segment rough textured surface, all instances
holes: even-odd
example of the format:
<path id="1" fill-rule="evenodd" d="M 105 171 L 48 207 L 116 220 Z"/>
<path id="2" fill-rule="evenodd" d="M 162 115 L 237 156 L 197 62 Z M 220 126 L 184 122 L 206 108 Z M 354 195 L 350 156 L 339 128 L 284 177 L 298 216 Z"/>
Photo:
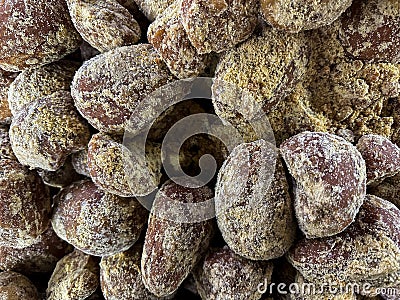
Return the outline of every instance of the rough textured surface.
<path id="1" fill-rule="evenodd" d="M 215 202 L 218 226 L 228 246 L 236 253 L 248 259 L 259 260 L 267 260 L 283 256 L 292 244 L 295 237 L 296 227 L 288 185 L 282 163 L 276 156 L 275 148 L 262 139 L 255 142 L 239 145 L 232 151 L 219 172 L 216 188 Z"/>
<path id="2" fill-rule="evenodd" d="M 99 256 L 111 255 L 125 250 L 132 246 L 137 240 L 146 221 L 147 212 L 135 198 L 122 198 L 105 192 L 98 188 L 95 184 L 88 180 L 84 180 L 73 184 L 60 192 L 54 199 L 55 205 L 52 220 L 53 227 L 58 236 L 73 245 L 78 249 L 88 254 Z"/>
<path id="3" fill-rule="evenodd" d="M 20 248 L 26 247 L 38 242 L 40 236 L 48 227 L 49 223 L 50 205 L 50 198 L 48 190 L 44 185 L 41 179 L 35 171 L 31 171 L 21 165 L 16 160 L 0 159 L 0 245 L 9 247 Z"/>
<path id="4" fill-rule="evenodd" d="M 57 264 L 55 269 L 49 281 L 47 291 L 46 289 L 47 300 L 84 300 L 94 293 L 99 285 L 99 268 L 97 259 L 96 259 L 77 250 L 62 258 Z"/>
<path id="5" fill-rule="evenodd" d="M 145 44 L 121 47 L 95 57 L 88 61 L 79 69 L 74 78 L 71 89 L 73 98 L 78 109 L 83 116 L 98 130 L 110 133 L 117 133 L 122 134 L 127 121 L 140 101 L 150 93 L 159 87 L 173 80 L 173 77 L 166 66 L 151 45 Z"/>
<path id="6" fill-rule="evenodd" d="M 2 246 L 0 246 L 0 269 L 6 271 L 13 270 L 24 274 L 33 273 L 52 272 L 58 260 L 60 259 L 73 250 L 73 247 L 60 239 L 50 227 L 42 234 L 38 237 L 38 241 L 33 245 L 20 249 Z"/>
<path id="7" fill-rule="evenodd" d="M 1 126 L 0 124 L 0 159 L 12 159 L 16 160 L 16 158 L 14 154 L 12 149 L 10 140 L 9 135 L 9 127 L 7 126 Z"/>
<path id="8" fill-rule="evenodd" d="M 382 182 L 376 186 L 371 187 L 369 191 L 369 193 L 389 201 L 396 205 L 396 206 L 400 208 L 400 173 L 397 174 L 392 177 L 387 178 Z"/>
<path id="9" fill-rule="evenodd" d="M 366 163 L 367 173 L 367 184 L 378 183 L 387 177 L 391 177 L 400 172 L 400 150 L 398 146 L 394 144 L 388 139 L 382 136 L 376 135 L 365 135 L 360 138 L 357 144 L 357 148 L 363 157 Z"/>
<path id="10" fill-rule="evenodd" d="M 331 23 L 337 19 L 351 4 L 353 0 L 319 0 L 315 1 L 311 0 L 261 0 L 261 11 L 266 21 L 276 28 L 290 32 L 296 32 L 318 28 Z"/>
<path id="11" fill-rule="evenodd" d="M 90 172 L 87 163 L 88 156 L 87 158 L 88 153 L 87 152 L 87 148 L 82 150 L 81 150 L 72 154 L 71 157 L 71 161 L 74 168 L 77 173 L 85 176 L 90 177 Z"/>
<path id="12" fill-rule="evenodd" d="M 25 106 L 18 115 L 13 118 L 9 133 L 13 151 L 20 162 L 23 164 L 33 168 L 39 168 L 50 171 L 55 171 L 63 165 L 67 157 L 71 154 L 85 148 L 89 140 L 90 136 L 88 125 L 76 110 L 69 92 L 61 91 L 46 97 L 38 99 L 34 104 Z"/>
<path id="13" fill-rule="evenodd" d="M 122 144 L 119 138 L 110 136 L 106 134 L 100 133 L 92 136 L 88 146 L 88 168 L 93 182 L 107 192 L 115 194 L 124 197 L 142 196 L 150 194 L 160 183 L 161 175 L 161 165 L 160 148 L 155 145 L 149 145 L 152 149 L 148 149 L 146 158 L 144 159 L 132 152 Z M 129 159 L 130 164 L 128 167 L 125 161 Z"/>
<path id="14" fill-rule="evenodd" d="M 167 65 L 172 74 L 182 79 L 190 77 L 194 77 L 204 72 L 210 60 L 209 55 L 201 55 L 191 43 L 185 31 L 181 21 L 179 9 L 180 9 L 180 0 L 178 0 L 168 7 L 149 27 L 147 34 L 149 42 L 153 45 Z"/>
<path id="15" fill-rule="evenodd" d="M 153 21 L 167 9 L 167 7 L 173 3 L 174 3 L 174 0 L 134 0 L 138 6 L 139 8 L 150 21 Z"/>
<path id="16" fill-rule="evenodd" d="M 236 254 L 227 247 L 220 249 L 212 249 L 200 263 L 194 272 L 194 276 L 197 288 L 202 299 L 213 300 L 256 300 L 260 299 L 262 295 L 257 288 L 259 284 L 265 281 L 270 282 L 273 266 L 272 262 L 259 262 L 248 260 Z"/>
<path id="17" fill-rule="evenodd" d="M 370 284 L 370 296 L 375 288 L 399 286 L 400 280 L 400 229 L 398 221 L 400 216 L 400 210 L 388 201 L 367 194 L 366 199 L 357 217 L 356 221 L 343 232 L 335 236 L 311 240 L 305 239 L 298 242 L 289 252 L 289 260 L 296 267 L 306 280 L 319 284 L 330 283 L 340 287 L 347 283 Z"/>
<path id="18" fill-rule="evenodd" d="M 0 273 L 0 299 L 11 300 L 39 300 L 38 292 L 36 288 L 30 280 L 26 277 L 18 273 L 9 271 Z"/>
<path id="19" fill-rule="evenodd" d="M 180 223 L 167 219 L 163 219 L 158 216 L 163 212 L 153 210 L 149 218 L 141 262 L 141 268 L 143 281 L 147 289 L 157 296 L 167 296 L 173 294 L 192 270 L 208 246 L 213 231 L 211 221 L 205 221 L 193 223 Z M 155 202 L 157 209 L 169 209 L 168 201 L 176 201 L 182 203 L 199 203 L 210 199 L 213 195 L 212 191 L 207 187 L 195 188 L 190 188 L 181 186 L 171 181 L 167 181 L 156 194 Z M 188 213 L 179 211 L 174 213 Z"/>
<path id="20" fill-rule="evenodd" d="M 400 30 L 399 26 L 400 20 L 400 2 L 392 0 L 370 0 L 366 1 L 358 0 L 354 0 L 352 6 L 344 15 L 341 21 L 340 39 L 343 46 L 352 56 L 358 59 L 389 62 L 396 63 L 400 62 Z"/>
<path id="21" fill-rule="evenodd" d="M 64 60 L 37 68 L 25 70 L 18 75 L 9 88 L 8 99 L 10 108 L 13 115 L 17 115 L 22 110 L 25 105 L 31 104 L 44 97 L 59 91 L 70 91 L 70 86 L 74 75 L 79 66 L 77 63 Z"/>
<path id="22" fill-rule="evenodd" d="M 16 76 L 17 78 L 18 73 L 8 72 L 4 71 L 0 69 L 0 124 L 8 124 L 10 123 L 12 118 L 12 114 L 9 107 L 8 94 L 8 93 L 10 86 L 15 79 Z"/>
<path id="23" fill-rule="evenodd" d="M 0 8 L 0 47 L 2 50 L 0 54 L 0 68 L 10 71 L 17 71 L 46 64 L 55 61 L 72 52 L 79 47 L 81 40 L 71 21 L 65 1 L 61 0 L 4 0 Z"/>
<path id="24" fill-rule="evenodd" d="M 366 169 L 365 162 L 356 147 L 339 137 L 331 134 L 318 132 L 304 132 L 290 138 L 281 144 L 280 150 L 290 173 L 296 181 L 295 194 L 295 210 L 300 229 L 310 238 L 334 235 L 344 230 L 354 219 L 364 199 L 366 192 Z"/>
<path id="25" fill-rule="evenodd" d="M 249 38 L 256 26 L 259 7 L 258 1 L 254 0 L 182 0 L 181 9 L 181 20 L 189 39 L 200 54 L 209 53 L 213 51 L 218 53 L 229 49 Z"/>
<path id="26" fill-rule="evenodd" d="M 101 1 L 87 0 L 67 0 L 69 11 L 75 27 L 84 39 L 92 46 L 101 52 L 105 52 L 123 46 L 135 44 L 140 38 L 141 34 L 141 30 L 138 23 L 125 7 L 120 4 L 115 0 L 105 0 Z"/>

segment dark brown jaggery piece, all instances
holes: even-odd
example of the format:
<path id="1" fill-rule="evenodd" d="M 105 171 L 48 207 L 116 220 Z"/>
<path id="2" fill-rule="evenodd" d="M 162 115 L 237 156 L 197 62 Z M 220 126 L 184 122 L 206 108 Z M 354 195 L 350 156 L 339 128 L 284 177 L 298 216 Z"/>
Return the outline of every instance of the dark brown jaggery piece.
<path id="1" fill-rule="evenodd" d="M 0 68 L 10 71 L 19 71 L 25 69 L 42 65 L 56 61 L 73 52 L 79 47 L 81 40 L 71 21 L 65 1 L 59 0 L 7 0 L 2 2 L 0 9 L 0 47 L 2 50 L 0 56 Z"/>
<path id="2" fill-rule="evenodd" d="M 161 177 L 161 160 L 160 147 L 149 143 L 147 149 L 147 156 L 143 157 L 133 152 L 125 146 L 120 138 L 101 133 L 93 135 L 88 145 L 88 168 L 93 182 L 107 192 L 123 197 L 144 196 L 149 194 L 159 185 Z M 129 159 L 129 165 L 126 164 Z"/>
<path id="3" fill-rule="evenodd" d="M 147 289 L 152 293 L 160 297 L 168 296 L 174 293 L 191 271 L 209 245 L 209 242 L 213 232 L 213 223 L 209 220 L 190 223 L 190 217 L 185 210 L 170 212 L 173 214 L 185 214 L 189 219 L 187 223 L 183 223 L 176 221 L 171 218 L 162 218 L 163 209 L 168 210 L 170 201 L 189 204 L 199 203 L 211 199 L 213 195 L 212 191 L 207 187 L 193 188 L 185 187 L 177 184 L 170 180 L 165 183 L 157 193 L 154 202 L 152 212 L 149 218 L 141 262 L 141 269 L 143 281 Z M 158 209 L 153 209 L 155 204 Z"/>
<path id="4" fill-rule="evenodd" d="M 349 53 L 355 58 L 370 61 L 381 61 L 395 63 L 400 62 L 400 30 L 399 26 L 400 22 L 400 5 L 398 1 L 388 0 L 371 0 L 365 1 L 359 0 L 355 0 L 348 11 L 344 14 L 341 20 L 341 25 L 339 37 L 344 48 Z"/>
<path id="5" fill-rule="evenodd" d="M 29 246 L 37 242 L 43 232 L 48 228 L 49 222 L 51 201 L 48 190 L 37 173 L 19 164 L 16 160 L 0 159 L 0 245 L 8 247 L 21 248 Z"/>
<path id="6" fill-rule="evenodd" d="M 202 299 L 217 300 L 256 300 L 260 299 L 262 295 L 258 290 L 258 284 L 266 282 L 270 283 L 273 266 L 272 262 L 259 262 L 246 259 L 236 254 L 226 246 L 224 248 L 218 249 L 211 249 L 193 272 L 197 288 Z"/>
<path id="7" fill-rule="evenodd" d="M 9 124 L 11 121 L 12 115 L 9 107 L 8 94 L 8 93 L 10 86 L 15 79 L 19 73 L 7 72 L 0 69 L 0 124 Z"/>
<path id="8" fill-rule="evenodd" d="M 0 125 L 0 159 L 11 159 L 16 160 L 16 158 L 13 152 L 9 136 L 9 127 Z"/>
<path id="9" fill-rule="evenodd" d="M 400 216 L 400 210 L 391 203 L 375 196 L 367 195 L 364 203 L 354 223 L 341 233 L 335 236 L 315 239 L 304 239 L 298 242 L 290 251 L 288 256 L 291 263 L 304 277 L 308 281 L 318 284 L 330 283 L 338 287 L 343 286 L 348 283 L 363 285 L 370 284 L 370 292 L 377 288 L 398 286 L 400 282 L 400 230 L 398 220 Z"/>
<path id="10" fill-rule="evenodd" d="M 147 18 L 151 21 L 153 21 L 166 10 L 168 6 L 174 3 L 174 0 L 134 0 L 138 6 L 139 8 Z"/>
<path id="11" fill-rule="evenodd" d="M 87 148 L 84 149 L 79 151 L 72 154 L 71 157 L 71 161 L 74 168 L 77 173 L 83 175 L 87 177 L 90 177 L 90 172 L 87 164 L 88 154 Z"/>
<path id="12" fill-rule="evenodd" d="M 37 68 L 25 70 L 18 75 L 9 88 L 9 99 L 8 99 L 10 108 L 13 115 L 17 115 L 25 105 L 31 104 L 44 97 L 59 91 L 70 91 L 70 87 L 73 77 L 79 66 L 79 64 L 71 61 L 63 60 Z"/>
<path id="13" fill-rule="evenodd" d="M 182 23 L 186 31 L 190 41 L 200 54 L 209 53 L 213 51 L 219 53 L 232 48 L 236 45 L 250 37 L 257 24 L 257 16 L 259 7 L 258 1 L 251 0 L 182 0 L 180 11 Z"/>
<path id="14" fill-rule="evenodd" d="M 26 105 L 13 119 L 9 132 L 12 148 L 16 156 L 21 163 L 30 167 L 51 171 L 55 171 L 61 167 L 69 155 L 80 150 L 85 148 L 90 138 L 90 134 L 88 126 L 86 122 L 79 114 L 76 110 L 69 92 L 65 91 L 61 91 L 39 99 L 30 105 Z"/>
<path id="15" fill-rule="evenodd" d="M 147 37 L 150 42 L 158 52 L 168 67 L 172 74 L 181 79 L 198 76 L 200 74 L 204 72 L 209 62 L 209 55 L 201 55 L 191 43 L 185 31 L 181 21 L 180 12 L 180 0 L 178 0 L 171 5 L 150 25 L 147 33 Z"/>
<path id="16" fill-rule="evenodd" d="M 392 177 L 387 178 L 382 182 L 375 186 L 370 187 L 369 192 L 371 194 L 391 202 L 400 208 L 400 172 Z"/>
<path id="17" fill-rule="evenodd" d="M 333 23 L 351 4 L 353 0 L 319 0 L 315 1 L 309 0 L 261 0 L 261 11 L 266 21 L 274 27 L 278 29 L 294 33 L 306 30 L 315 29 Z"/>
<path id="18" fill-rule="evenodd" d="M 24 274 L 35 273 L 41 273 L 52 272 L 56 264 L 60 259 L 73 250 L 73 247 L 58 237 L 51 227 L 38 237 L 38 241 L 33 245 L 20 249 L 2 246 L 0 246 L 0 270 L 11 271 L 9 270 L 20 272 Z"/>
<path id="19" fill-rule="evenodd" d="M 296 181 L 294 206 L 298 223 L 300 228 L 308 238 L 331 236 L 343 231 L 354 219 L 364 200 L 366 192 L 366 169 L 365 162 L 356 147 L 339 137 L 328 133 L 316 132 L 303 132 L 286 140 L 280 147 L 280 151 L 285 161 L 290 173 Z"/>
<path id="20" fill-rule="evenodd" d="M 295 237 L 296 227 L 288 185 L 281 160 L 277 158 L 276 149 L 263 139 L 253 142 L 239 145 L 232 151 L 219 172 L 216 188 L 215 202 L 218 225 L 225 241 L 234 252 L 248 259 L 259 260 L 267 260 L 279 257 L 285 254 L 293 243 Z"/>
<path id="21" fill-rule="evenodd" d="M 101 1 L 85 0 L 67 0 L 69 11 L 76 30 L 81 34 L 82 38 L 95 48 L 101 52 L 105 52 L 123 46 L 132 45 L 139 41 L 141 34 L 141 30 L 138 23 L 125 7 L 120 4 L 115 0 L 105 0 Z"/>
<path id="22" fill-rule="evenodd" d="M 62 190 L 54 199 L 55 205 L 52 218 L 52 222 L 53 228 L 59 237 L 65 240 L 80 250 L 90 255 L 101 256 L 111 255 L 125 250 L 131 247 L 139 237 L 147 217 L 147 211 L 135 198 L 122 198 L 105 192 L 97 187 L 94 183 L 89 180 L 77 182 Z"/>
<path id="23" fill-rule="evenodd" d="M 80 112 L 89 122 L 92 126 L 101 131 L 108 133 L 115 133 L 122 134 L 127 121 L 139 103 L 149 94 L 161 86 L 172 81 L 173 77 L 166 66 L 158 55 L 155 49 L 150 44 L 142 44 L 138 45 L 128 46 L 118 48 L 97 56 L 86 62 L 77 72 L 72 83 L 71 89 L 75 104 Z"/>
<path id="24" fill-rule="evenodd" d="M 7 300 L 40 300 L 39 295 L 37 290 L 33 283 L 26 277 L 21 274 L 10 271 L 5 272 L 0 272 L 0 298 Z"/>
<path id="25" fill-rule="evenodd" d="M 75 251 L 65 256 L 58 262 L 48 283 L 48 287 L 46 291 L 46 299 L 51 300 L 57 300 L 61 299 L 66 300 L 84 300 L 94 293 L 99 285 L 99 268 L 97 259 L 78 250 Z"/>

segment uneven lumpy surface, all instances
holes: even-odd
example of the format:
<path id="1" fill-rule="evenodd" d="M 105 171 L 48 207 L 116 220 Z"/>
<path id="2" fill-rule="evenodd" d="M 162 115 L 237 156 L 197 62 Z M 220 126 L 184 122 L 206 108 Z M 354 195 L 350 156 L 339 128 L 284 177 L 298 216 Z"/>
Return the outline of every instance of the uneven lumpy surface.
<path id="1" fill-rule="evenodd" d="M 0 11 L 0 47 L 2 50 L 0 53 L 0 68 L 10 71 L 18 71 L 46 64 L 58 60 L 78 48 L 81 42 L 81 38 L 75 29 L 70 18 L 65 0 L 6 0 L 1 2 Z"/>
<path id="2" fill-rule="evenodd" d="M 18 273 L 9 271 L 0 273 L 0 298 L 8 300 L 38 300 L 40 299 L 36 288 L 32 282 L 26 277 Z"/>
<path id="3" fill-rule="evenodd" d="M 174 0 L 134 0 L 138 6 L 139 8 L 150 21 L 153 21 L 166 10 L 168 6 L 174 3 Z"/>
<path id="4" fill-rule="evenodd" d="M 8 93 L 10 86 L 15 79 L 16 76 L 17 78 L 18 73 L 11 72 L 7 72 L 0 69 L 0 124 L 8 124 L 10 123 L 12 118 L 12 114 L 9 107 Z"/>
<path id="5" fill-rule="evenodd" d="M 0 159 L 11 159 L 15 160 L 16 158 L 14 154 L 12 149 L 10 140 L 9 135 L 9 127 L 7 126 L 1 126 L 0 124 Z"/>
<path id="6" fill-rule="evenodd" d="M 364 200 L 366 192 L 366 169 L 365 162 L 356 147 L 346 141 L 342 138 L 331 134 L 318 132 L 304 132 L 290 138 L 281 144 L 280 150 L 290 173 L 295 178 L 295 212 L 300 227 L 307 237 L 321 237 L 334 235 L 344 230 L 354 219 Z"/>
<path id="7" fill-rule="evenodd" d="M 122 134 L 127 121 L 139 103 L 149 94 L 158 88 L 172 81 L 173 77 L 166 66 L 153 47 L 148 44 L 142 44 L 138 45 L 128 46 L 118 48 L 97 56 L 88 61 L 79 69 L 74 78 L 71 88 L 72 95 L 75 101 L 76 106 L 80 112 L 89 122 L 92 126 L 101 131 L 112 133 Z"/>
<path id="8" fill-rule="evenodd" d="M 261 11 L 266 21 L 276 28 L 290 32 L 296 32 L 318 28 L 331 23 L 337 19 L 351 4 L 353 0 L 269 0 L 261 0 Z"/>

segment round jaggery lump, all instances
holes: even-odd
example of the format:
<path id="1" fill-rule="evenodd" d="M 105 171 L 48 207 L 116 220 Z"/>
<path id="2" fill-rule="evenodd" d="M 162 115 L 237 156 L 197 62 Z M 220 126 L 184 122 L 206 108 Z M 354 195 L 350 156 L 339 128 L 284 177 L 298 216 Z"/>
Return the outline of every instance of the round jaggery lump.
<path id="1" fill-rule="evenodd" d="M 90 170 L 89 170 L 87 161 L 88 159 L 88 152 L 87 148 L 84 149 L 79 151 L 72 154 L 71 157 L 71 162 L 76 172 L 87 177 L 90 177 Z"/>
<path id="2" fill-rule="evenodd" d="M 340 16 L 351 4 L 353 0 L 270 0 L 261 0 L 261 12 L 267 22 L 277 29 L 295 33 L 300 31 L 314 29 L 330 24 L 340 17 Z"/>
<path id="3" fill-rule="evenodd" d="M 71 90 L 77 108 L 84 118 L 86 118 L 92 126 L 101 131 L 108 133 L 113 133 L 122 134 L 125 126 L 129 118 L 141 100 L 159 87 L 172 81 L 174 77 L 172 75 L 165 64 L 151 45 L 147 44 L 142 44 L 138 45 L 128 46 L 118 48 L 97 56 L 86 62 L 77 72 L 72 83 Z"/>
<path id="4" fill-rule="evenodd" d="M 67 0 L 69 11 L 75 27 L 85 41 L 101 52 L 105 52 L 118 47 L 134 44 L 141 38 L 141 30 L 138 23 L 125 7 L 120 4 L 115 0 L 105 0 L 101 1 L 85 0 Z"/>
<path id="5" fill-rule="evenodd" d="M 40 300 L 39 295 L 37 289 L 31 281 L 26 277 L 21 274 L 10 271 L 5 272 L 0 272 L 0 299 L 9 300 Z"/>
<path id="6" fill-rule="evenodd" d="M 80 150 L 85 148 L 90 138 L 90 134 L 88 125 L 75 109 L 70 93 L 66 91 L 60 91 L 39 99 L 30 105 L 26 105 L 17 116 L 14 117 L 9 131 L 12 148 L 16 156 L 21 163 L 30 167 L 51 171 L 55 171 L 61 167 L 69 155 Z"/>
<path id="7" fill-rule="evenodd" d="M 21 248 L 29 246 L 37 242 L 41 235 L 48 227 L 50 219 L 50 214 L 51 204 L 49 192 L 39 176 L 35 171 L 32 171 L 18 163 L 16 160 L 0 159 L 0 245 L 8 247 Z"/>
<path id="8" fill-rule="evenodd" d="M 134 0 L 138 6 L 139 8 L 147 18 L 151 21 L 153 21 L 166 10 L 169 5 L 173 4 L 175 0 Z"/>
<path id="9" fill-rule="evenodd" d="M 105 192 L 99 188 L 89 180 L 84 180 L 73 184 L 62 190 L 54 199 L 55 205 L 52 218 L 52 222 L 53 228 L 57 235 L 71 244 L 76 248 L 90 255 L 101 256 L 112 255 L 130 248 L 138 239 L 147 219 L 147 210 L 134 198 L 124 198 Z"/>
<path id="10" fill-rule="evenodd" d="M 73 52 L 78 48 L 82 40 L 80 36 L 74 27 L 70 18 L 66 2 L 62 0 L 4 0 L 0 7 L 0 47 L 2 50 L 0 53 L 0 68 L 10 71 L 17 71 L 42 65 L 56 61 Z"/>

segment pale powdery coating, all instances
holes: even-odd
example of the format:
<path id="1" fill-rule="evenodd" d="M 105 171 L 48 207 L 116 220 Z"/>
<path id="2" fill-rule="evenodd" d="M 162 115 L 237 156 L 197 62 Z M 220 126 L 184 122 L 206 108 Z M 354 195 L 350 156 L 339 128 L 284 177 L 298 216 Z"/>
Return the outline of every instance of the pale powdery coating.
<path id="1" fill-rule="evenodd" d="M 153 212 L 149 216 L 148 228 L 146 233 L 141 262 L 142 279 L 147 289 L 156 296 L 163 297 L 173 294 L 192 270 L 204 252 L 208 247 L 210 239 L 213 233 L 213 224 L 210 220 L 194 223 L 180 223 L 167 219 L 161 219 Z M 198 188 L 189 188 L 178 185 L 171 181 L 167 181 L 156 194 L 155 202 L 160 209 L 164 202 L 176 201 L 182 203 L 199 203 L 210 199 L 213 195 L 212 191 L 206 186 Z"/>
<path id="2" fill-rule="evenodd" d="M 124 7 L 115 0 L 104 0 L 100 1 L 92 0 L 67 0 L 69 11 L 75 27 L 82 37 L 86 41 L 92 46 L 101 52 L 105 52 L 123 46 L 134 44 L 141 38 L 141 30 L 138 23 L 125 7 Z"/>
<path id="3" fill-rule="evenodd" d="M 84 149 L 79 151 L 72 154 L 71 157 L 71 161 L 74 168 L 77 173 L 86 176 L 86 177 L 90 177 L 90 172 L 87 163 L 88 157 L 88 153 L 87 148 Z"/>
<path id="4" fill-rule="evenodd" d="M 210 59 L 208 55 L 200 55 L 190 42 L 181 22 L 179 9 L 181 0 L 178 0 L 168 7 L 149 27 L 147 34 L 148 40 L 155 48 L 158 51 L 170 70 L 172 74 L 182 79 L 197 76 L 205 70 L 208 65 Z"/>
<path id="5" fill-rule="evenodd" d="M 338 287 L 343 286 L 347 283 L 360 284 L 370 284 L 370 292 L 377 288 L 398 286 L 400 282 L 400 225 L 398 221 L 400 216 L 400 210 L 387 201 L 374 196 L 367 195 L 366 199 L 354 223 L 343 232 L 335 236 L 316 239 L 304 239 L 298 242 L 290 251 L 288 256 L 291 263 L 304 277 L 308 281 L 318 284 L 330 283 Z"/>
<path id="6" fill-rule="evenodd" d="M 394 144 L 388 139 L 379 135 L 364 135 L 359 140 L 357 144 L 357 148 L 360 152 L 366 162 L 367 174 L 367 184 L 375 184 L 381 182 L 387 177 L 391 177 L 400 172 L 400 150 L 398 146 Z"/>
<path id="7" fill-rule="evenodd" d="M 356 215 L 364 200 L 366 192 L 366 169 L 365 162 L 356 147 L 340 137 L 328 133 L 316 132 L 303 132 L 286 140 L 280 145 L 280 150 L 290 173 L 296 181 L 294 206 L 297 219 L 300 228 L 308 238 L 330 236 L 341 232 L 354 221 Z"/>
<path id="8" fill-rule="evenodd" d="M 142 249 L 143 245 L 134 245 L 133 247 L 126 251 L 111 256 L 103 257 L 100 263 L 100 281 L 103 294 L 106 300 L 117 300 L 124 299 L 141 300 L 145 299 L 150 300 L 161 299 L 151 294 L 145 287 L 142 281 L 142 277 L 140 268 Z"/>
<path id="9" fill-rule="evenodd" d="M 77 49 L 81 42 L 81 38 L 73 26 L 68 11 L 67 6 L 64 0 L 4 0 L 0 7 L 0 47 L 2 50 L 0 54 L 0 68 L 10 71 L 19 71 L 25 69 L 42 65 L 56 61 Z"/>
<path id="10" fill-rule="evenodd" d="M 48 190 L 36 172 L 24 167 L 14 160 L 0 159 L 0 246 L 19 248 L 27 247 L 39 241 L 41 234 L 48 228 L 51 202 Z"/>
<path id="11" fill-rule="evenodd" d="M 17 77 L 18 73 L 13 73 L 4 71 L 0 69 L 0 124 L 8 124 L 11 122 L 12 116 L 9 106 L 8 96 L 8 92 L 10 87 L 16 76 Z"/>
<path id="12" fill-rule="evenodd" d="M 76 106 L 80 112 L 89 122 L 94 127 L 99 130 L 108 133 L 115 133 L 122 134 L 125 126 L 129 118 L 139 103 L 149 94 L 158 88 L 170 82 L 174 79 L 167 67 L 152 46 L 148 44 L 141 44 L 139 45 L 127 46 L 118 48 L 97 56 L 86 62 L 83 65 L 76 74 L 72 83 L 71 90 Z"/>
<path id="13" fill-rule="evenodd" d="M 181 20 L 189 39 L 200 54 L 209 53 L 213 51 L 219 53 L 231 48 L 250 37 L 257 24 L 257 17 L 259 9 L 258 1 L 254 0 L 182 0 L 181 7 Z"/>
<path id="14" fill-rule="evenodd" d="M 275 149 L 264 140 L 259 140 L 254 142 L 239 145 L 231 153 L 219 172 L 216 187 L 215 203 L 218 225 L 225 241 L 234 252 L 248 259 L 259 260 L 267 260 L 279 257 L 285 254 L 294 241 L 296 227 L 288 185 L 280 158 L 277 161 Z"/>
<path id="15" fill-rule="evenodd" d="M 38 237 L 38 242 L 30 246 L 20 249 L 2 246 L 0 246 L 0 269 L 7 271 L 11 270 L 23 273 L 31 273 L 52 272 L 57 262 L 64 256 L 73 250 L 73 247 L 64 241 L 60 239 L 51 228 L 51 227 Z"/>
<path id="16" fill-rule="evenodd" d="M 167 9 L 167 7 L 175 2 L 175 0 L 134 0 L 138 6 L 139 8 L 147 18 L 151 21 L 153 21 Z"/>
<path id="17" fill-rule="evenodd" d="M 339 36 L 342 44 L 346 51 L 354 57 L 358 59 L 398 63 L 400 60 L 400 4 L 398 0 L 370 0 L 366 1 L 360 0 L 354 0 L 352 6 L 343 16 Z"/>
<path id="18" fill-rule="evenodd" d="M 19 74 L 10 86 L 8 93 L 8 99 L 10 108 L 13 115 L 17 115 L 22 110 L 25 105 L 30 105 L 39 99 L 59 91 L 70 91 L 70 87 L 73 77 L 79 66 L 79 64 L 74 62 L 64 60 L 37 68 L 25 70 Z"/>
<path id="19" fill-rule="evenodd" d="M 299 81 L 306 69 L 308 52 L 308 46 L 303 34 L 289 34 L 278 31 L 267 26 L 260 35 L 255 35 L 245 42 L 223 54 L 217 66 L 213 88 L 213 103 L 217 114 L 223 119 L 237 123 L 240 114 L 250 119 L 262 109 L 268 113 L 278 102 L 282 100 L 291 92 L 295 85 Z M 242 98 L 238 97 L 239 88 L 249 92 L 254 99 L 244 107 Z"/>
<path id="20" fill-rule="evenodd" d="M 236 254 L 227 247 L 220 249 L 212 249 L 200 263 L 193 273 L 196 282 L 196 286 L 202 299 L 213 300 L 257 300 L 263 296 L 258 290 L 258 284 L 266 282 L 270 283 L 273 267 L 272 262 L 261 262 L 248 260 Z"/>
<path id="21" fill-rule="evenodd" d="M 94 293 L 99 285 L 99 268 L 97 259 L 81 252 L 76 250 L 59 260 L 48 283 L 48 287 L 46 291 L 46 300 L 84 300 Z"/>
<path id="22" fill-rule="evenodd" d="M 55 205 L 52 218 L 52 222 L 53 228 L 57 235 L 71 244 L 76 248 L 90 255 L 101 256 L 112 255 L 130 248 L 137 240 L 147 219 L 147 210 L 134 198 L 124 198 L 105 192 L 99 188 L 89 180 L 77 182 L 62 190 L 54 199 Z"/>
<path id="23" fill-rule="evenodd" d="M 120 139 L 103 133 L 93 135 L 88 145 L 88 168 L 93 182 L 107 192 L 123 197 L 144 196 L 149 194 L 159 185 L 161 177 L 161 151 L 158 145 L 148 144 L 147 155 L 143 157 L 129 150 L 126 146 L 122 144 Z M 126 162 L 129 161 L 129 166 Z"/>
<path id="24" fill-rule="evenodd" d="M 85 148 L 90 138 L 90 134 L 88 126 L 86 122 L 79 114 L 75 108 L 70 93 L 66 91 L 61 91 L 39 99 L 30 105 L 26 105 L 13 119 L 9 132 L 12 148 L 19 162 L 32 168 L 38 168 L 50 171 L 54 171 L 61 167 L 69 155 L 80 150 Z"/>
<path id="25" fill-rule="evenodd" d="M 387 178 L 376 186 L 372 186 L 369 191 L 370 194 L 374 195 L 389 201 L 396 205 L 396 206 L 400 208 L 400 172 L 392 177 Z"/>
<path id="26" fill-rule="evenodd" d="M 292 33 L 318 28 L 330 24 L 336 20 L 351 4 L 353 0 L 261 0 L 261 12 L 268 23 L 280 30 L 284 30 Z"/>
<path id="27" fill-rule="evenodd" d="M 5 272 L 0 272 L 0 299 L 11 300 L 38 300 L 40 299 L 36 288 L 32 282 L 28 278 L 21 274 L 10 271 Z"/>
<path id="28" fill-rule="evenodd" d="M 16 160 L 16 158 L 13 152 L 9 136 L 9 127 L 7 126 L 1 126 L 0 124 L 0 159 L 11 159 Z"/>
<path id="29" fill-rule="evenodd" d="M 68 156 L 64 164 L 60 168 L 55 171 L 49 171 L 37 169 L 38 173 L 43 180 L 46 185 L 58 188 L 62 188 L 67 186 L 71 184 L 76 181 L 83 179 L 83 176 L 82 176 L 76 172 L 71 162 L 71 156 Z"/>

